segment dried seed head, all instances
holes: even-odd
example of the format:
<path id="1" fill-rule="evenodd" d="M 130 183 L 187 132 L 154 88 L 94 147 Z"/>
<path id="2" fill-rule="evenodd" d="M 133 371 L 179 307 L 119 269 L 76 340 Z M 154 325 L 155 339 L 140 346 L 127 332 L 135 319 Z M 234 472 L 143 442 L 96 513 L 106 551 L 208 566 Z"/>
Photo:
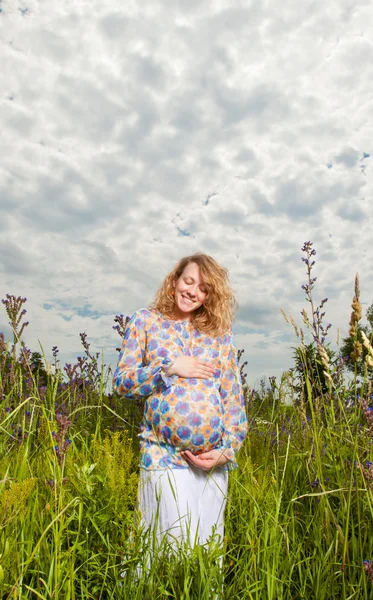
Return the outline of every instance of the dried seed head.
<path id="1" fill-rule="evenodd" d="M 360 341 L 356 341 L 354 344 L 354 347 L 350 355 L 350 357 L 353 362 L 357 362 L 360 358 L 362 354 L 362 349 L 363 351 L 362 345 Z"/>
<path id="2" fill-rule="evenodd" d="M 290 312 L 289 315 L 290 321 L 294 329 L 297 336 L 298 338 L 299 336 L 299 330 L 295 322 L 294 318 Z"/>
<path id="3" fill-rule="evenodd" d="M 367 350 L 368 353 L 366 357 L 366 362 L 368 367 L 373 368 L 373 349 L 368 338 L 363 330 L 362 329 L 361 333 L 364 345 Z"/>
<path id="4" fill-rule="evenodd" d="M 363 330 L 361 332 L 363 343 L 371 357 L 373 357 L 373 349 L 368 338 Z"/>
<path id="5" fill-rule="evenodd" d="M 355 277 L 355 296 L 358 300 L 360 297 L 360 285 L 358 272 Z"/>
<path id="6" fill-rule="evenodd" d="M 333 380 L 329 372 L 325 370 L 323 372 L 325 377 L 329 382 L 333 387 Z"/>
<path id="7" fill-rule="evenodd" d="M 318 349 L 319 353 L 322 363 L 327 370 L 329 370 L 329 366 L 330 360 L 328 355 L 324 347 L 320 344 L 318 344 Z"/>
<path id="8" fill-rule="evenodd" d="M 305 310 L 306 309 L 302 309 L 301 314 L 303 318 L 304 323 L 308 328 L 310 327 L 310 323 L 309 318 Z"/>
<path id="9" fill-rule="evenodd" d="M 287 316 L 285 312 L 281 307 L 280 309 L 281 313 L 287 324 L 290 324 Z"/>
<path id="10" fill-rule="evenodd" d="M 360 292 L 359 277 L 356 273 L 355 282 L 355 294 L 351 305 L 353 310 L 351 314 L 350 323 L 350 328 L 349 332 L 351 337 L 355 337 L 357 333 L 357 323 L 361 320 L 362 316 L 362 309 L 361 304 L 359 299 L 360 297 Z"/>

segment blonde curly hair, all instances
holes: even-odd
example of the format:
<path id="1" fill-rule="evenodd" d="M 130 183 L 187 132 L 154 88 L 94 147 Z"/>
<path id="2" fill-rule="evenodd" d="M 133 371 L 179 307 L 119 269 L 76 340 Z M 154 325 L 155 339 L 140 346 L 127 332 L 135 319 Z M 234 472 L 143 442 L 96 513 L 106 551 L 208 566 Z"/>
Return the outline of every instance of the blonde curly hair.
<path id="1" fill-rule="evenodd" d="M 231 330 L 237 303 L 230 284 L 228 270 L 220 265 L 209 255 L 202 253 L 197 253 L 181 259 L 172 271 L 166 277 L 158 291 L 150 308 L 158 311 L 167 317 L 173 318 L 175 309 L 174 282 L 178 280 L 189 263 L 194 263 L 198 265 L 202 279 L 207 291 L 207 295 L 203 305 L 198 308 L 193 315 L 193 324 L 195 328 L 204 333 L 216 336 Z"/>

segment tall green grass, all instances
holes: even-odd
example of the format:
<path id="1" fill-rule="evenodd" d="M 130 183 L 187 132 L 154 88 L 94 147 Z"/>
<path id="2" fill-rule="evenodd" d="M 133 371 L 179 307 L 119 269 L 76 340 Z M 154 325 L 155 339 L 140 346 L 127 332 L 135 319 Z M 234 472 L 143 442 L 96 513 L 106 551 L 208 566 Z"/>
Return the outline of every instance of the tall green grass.
<path id="1" fill-rule="evenodd" d="M 222 574 L 220 570 L 221 549 L 212 542 L 209 547 L 181 548 L 175 553 L 164 543 L 155 556 L 151 552 L 151 540 L 148 534 L 136 527 L 137 454 L 136 443 L 126 431 L 117 429 L 126 419 L 126 413 L 105 408 L 107 399 L 104 395 L 93 398 L 92 406 L 87 401 L 72 417 L 66 433 L 71 441 L 60 456 L 55 448 L 62 416 L 55 411 L 52 393 L 42 399 L 35 394 L 10 411 L 6 411 L 11 397 L 3 398 L 0 411 L 0 598 L 58 599 L 97 598 L 213 598 L 224 583 L 224 598 L 282 599 L 313 598 L 318 599 L 373 598 L 372 585 L 362 563 L 373 556 L 372 516 L 372 487 L 362 471 L 371 455 L 372 432 L 365 421 L 358 401 L 346 402 L 346 389 L 337 394 L 330 393 L 321 403 L 310 396 L 307 413 L 302 406 L 288 406 L 268 392 L 248 402 L 249 434 L 239 457 L 239 470 L 230 473 Z M 73 398 L 65 398 L 65 407 L 75 403 Z M 16 422 L 19 432 L 14 436 Z"/>
<path id="2" fill-rule="evenodd" d="M 213 537 L 207 546 L 171 545 L 167 537 L 156 551 L 151 532 L 142 530 L 135 511 L 138 480 L 138 427 L 142 405 L 105 393 L 109 374 L 91 352 L 85 334 L 80 334 L 86 355 L 74 366 L 66 365 L 64 379 L 60 370 L 53 375 L 31 365 L 30 354 L 20 342 L 25 299 L 8 296 L 4 302 L 15 336 L 11 347 L 0 338 L 0 599 L 95 600 L 146 599 L 208 600 L 216 598 L 266 600 L 368 600 L 373 598 L 373 449 L 373 412 L 369 407 L 371 383 L 366 370 L 364 379 L 343 380 L 342 364 L 324 341 L 331 325 L 322 326 L 324 299 L 316 308 L 312 298 L 314 251 L 310 241 L 301 249 L 306 253 L 307 282 L 303 287 L 312 310 L 311 318 L 303 311 L 304 323 L 314 339 L 307 345 L 303 331 L 284 315 L 294 326 L 300 344 L 295 353 L 295 367 L 277 384 L 274 377 L 257 392 L 246 390 L 249 433 L 238 458 L 239 469 L 230 473 L 224 545 L 222 549 Z M 357 336 L 361 310 L 357 278 L 349 332 L 356 362 L 364 357 Z M 118 333 L 123 334 L 125 319 L 122 315 L 115 320 Z"/>

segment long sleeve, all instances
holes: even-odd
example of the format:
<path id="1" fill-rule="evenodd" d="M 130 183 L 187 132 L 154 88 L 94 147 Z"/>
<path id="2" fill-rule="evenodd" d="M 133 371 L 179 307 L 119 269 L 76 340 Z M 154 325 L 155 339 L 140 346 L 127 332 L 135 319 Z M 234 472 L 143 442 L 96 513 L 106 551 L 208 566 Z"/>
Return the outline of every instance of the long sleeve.
<path id="1" fill-rule="evenodd" d="M 164 367 L 171 363 L 167 352 L 165 356 L 160 356 L 159 359 L 150 364 L 145 364 L 146 348 L 146 334 L 148 327 L 151 327 L 152 314 L 146 309 L 142 309 L 134 313 L 127 325 L 124 335 L 121 350 L 119 355 L 117 367 L 114 373 L 113 380 L 113 389 L 127 398 L 132 398 L 145 397 L 162 388 L 171 386 L 171 379 L 167 377 L 164 371 Z"/>
<path id="2" fill-rule="evenodd" d="M 237 355 L 233 340 L 232 334 L 227 334 L 224 338 L 224 343 L 222 355 L 222 370 L 220 392 L 224 408 L 224 429 L 222 441 L 222 446 L 225 455 L 231 462 L 235 463 L 235 456 L 242 444 L 247 433 L 247 420 L 240 372 L 237 359 Z"/>

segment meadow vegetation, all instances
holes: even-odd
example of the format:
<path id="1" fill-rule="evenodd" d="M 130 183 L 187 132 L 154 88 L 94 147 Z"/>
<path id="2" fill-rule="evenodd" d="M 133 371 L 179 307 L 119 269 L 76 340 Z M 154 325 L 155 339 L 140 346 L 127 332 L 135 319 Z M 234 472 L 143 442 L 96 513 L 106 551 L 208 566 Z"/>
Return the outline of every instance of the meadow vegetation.
<path id="1" fill-rule="evenodd" d="M 150 532 L 142 531 L 136 520 L 136 499 L 138 476 L 137 430 L 141 416 L 141 403 L 126 401 L 108 392 L 111 375 L 98 354 L 91 352 L 86 333 L 80 334 L 83 350 L 75 365 L 60 366 L 57 347 L 53 348 L 53 364 L 48 364 L 40 353 L 28 350 L 22 340 L 26 319 L 25 298 L 7 295 L 2 303 L 13 332 L 13 339 L 6 341 L 0 333 L 0 599 L 88 600 L 162 598 L 205 600 L 215 598 L 223 585 L 224 599 L 282 600 L 367 599 L 373 598 L 373 534 L 373 411 L 371 407 L 371 376 L 373 364 L 371 312 L 367 314 L 369 325 L 361 325 L 362 315 L 358 277 L 355 282 L 349 335 L 336 352 L 328 341 L 331 329 L 325 318 L 326 297 L 317 304 L 314 300 L 314 247 L 307 241 L 302 249 L 306 270 L 305 297 L 307 301 L 300 326 L 291 315 L 283 315 L 295 332 L 294 366 L 279 379 L 272 378 L 255 390 L 246 385 L 241 351 L 240 356 L 247 403 L 249 434 L 239 457 L 239 470 L 231 472 L 226 517 L 226 533 L 223 552 L 212 538 L 208 547 L 180 547 L 173 553 L 165 541 L 154 556 Z M 122 336 L 127 319 L 118 314 L 114 327 Z M 219 565 L 223 553 L 223 570 Z"/>

